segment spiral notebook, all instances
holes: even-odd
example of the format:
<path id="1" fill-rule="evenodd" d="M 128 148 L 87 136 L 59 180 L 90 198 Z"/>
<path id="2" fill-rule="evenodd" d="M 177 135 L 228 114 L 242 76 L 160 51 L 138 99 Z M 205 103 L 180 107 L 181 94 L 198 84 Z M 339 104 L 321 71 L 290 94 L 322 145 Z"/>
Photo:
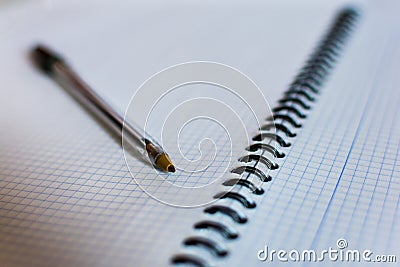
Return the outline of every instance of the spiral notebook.
<path id="1" fill-rule="evenodd" d="M 370 259 L 376 260 L 375 256 L 399 256 L 399 174 L 400 123 L 399 119 L 400 83 L 398 75 L 400 53 L 397 9 L 386 3 L 378 7 L 374 2 L 294 3 L 289 1 L 244 3 L 212 2 L 190 3 L 175 1 L 166 6 L 159 3 L 109 2 L 28 2 L 11 3 L 0 11 L 2 40 L 0 71 L 1 90 L 0 175 L 0 266 L 222 266 L 309 265 L 314 259 L 280 261 L 276 251 L 314 250 L 318 253 L 326 249 L 371 251 Z M 251 108 L 266 115 L 259 117 L 260 127 L 254 123 L 248 110 L 239 99 L 212 86 L 194 85 L 190 90 L 169 95 L 155 110 L 148 131 L 168 145 L 168 150 L 178 167 L 190 168 L 191 172 L 177 172 L 159 179 L 152 168 L 140 162 L 127 160 L 118 141 L 60 88 L 37 72 L 27 61 L 26 54 L 29 47 L 39 39 L 63 52 L 74 67 L 97 91 L 119 107 L 126 107 L 132 94 L 150 76 L 167 67 L 189 61 L 212 61 L 231 66 L 250 77 L 258 86 L 270 105 L 257 105 Z M 182 118 L 197 108 L 190 107 L 179 114 L 163 134 L 158 127 L 166 110 L 179 109 L 188 98 L 201 100 L 198 105 L 207 105 L 206 112 L 213 112 L 218 120 L 190 120 L 190 127 L 183 127 L 177 145 L 171 141 Z M 143 126 L 146 118 L 139 113 L 135 121 Z M 201 102 L 205 94 L 216 102 Z M 318 264 L 332 264 L 331 259 L 325 258 Z M 231 118 L 232 114 L 241 118 L 240 125 Z M 226 130 L 217 123 L 219 119 L 226 124 Z M 337 259 L 347 266 L 355 263 Z M 217 105 L 228 102 L 230 109 Z"/>

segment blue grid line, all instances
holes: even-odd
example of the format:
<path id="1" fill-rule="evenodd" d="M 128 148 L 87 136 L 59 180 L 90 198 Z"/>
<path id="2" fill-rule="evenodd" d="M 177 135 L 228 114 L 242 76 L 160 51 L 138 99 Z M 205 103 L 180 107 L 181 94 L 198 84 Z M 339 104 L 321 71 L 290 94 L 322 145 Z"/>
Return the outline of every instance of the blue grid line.
<path id="1" fill-rule="evenodd" d="M 379 181 L 378 179 L 375 179 L 374 187 L 372 197 L 369 203 L 366 213 L 366 217 L 363 223 L 361 228 L 364 228 L 369 216 L 371 215 L 370 210 L 374 199 L 377 186 L 377 185 Z M 389 182 L 386 188 L 387 194 L 385 194 L 385 200 L 386 200 L 389 190 L 393 175 L 391 175 L 389 181 Z M 383 208 L 382 206 L 381 211 L 378 223 L 379 224 L 382 218 Z M 386 157 L 387 153 L 385 153 L 384 152 L 383 157 L 381 163 L 385 162 Z M 383 164 L 380 164 L 380 165 L 378 173 L 380 175 L 382 171 L 382 168 Z M 387 141 L 385 148 L 385 152 L 386 152 L 388 147 L 390 143 L 388 142 Z M 396 118 L 396 116 L 399 112 L 399 109 L 397 109 L 394 118 Z M 379 142 L 375 143 L 374 148 L 376 148 L 378 144 L 378 143 Z M 394 123 L 392 121 L 391 128 L 393 128 Z M 391 136 L 390 134 L 388 140 L 391 140 Z M 369 173 L 369 167 L 368 165 L 367 173 Z M 359 202 L 360 196 L 357 200 L 357 204 Z M 386 123 L 383 119 L 381 123 Z M 381 139 L 379 138 L 380 134 L 377 139 L 379 139 L 377 140 Z M 363 190 L 363 187 L 360 189 Z M 399 98 L 400 100 L 400 96 L 399 94 Z M 393 170 L 392 168 L 392 172 L 393 174 Z M 383 206 L 385 203 L 384 201 Z M 399 101 L 395 102 L 398 103 L 398 102 Z M 383 127 L 378 127 L 381 128 Z M 370 166 L 372 165 L 371 163 Z"/>
<path id="2" fill-rule="evenodd" d="M 327 217 L 328 211 L 329 211 L 331 207 L 332 201 L 337 190 L 337 189 L 342 177 L 345 170 L 351 154 L 353 150 L 355 143 L 357 139 L 360 134 L 361 126 L 364 122 L 366 118 L 366 112 L 367 108 L 373 100 L 372 96 L 373 96 L 374 89 L 378 85 L 377 82 L 378 79 L 376 79 L 378 72 L 380 73 L 382 70 L 377 67 L 378 65 L 375 66 L 374 74 L 373 76 L 375 77 L 374 81 L 370 87 L 369 90 L 368 95 L 368 99 L 365 105 L 364 104 L 362 115 L 357 127 L 355 135 L 352 142 L 343 167 L 328 203 L 328 204 L 325 210 L 320 223 L 318 227 L 315 235 L 311 244 L 311 247 L 315 247 L 316 242 L 318 237 L 319 236 L 321 231 L 321 227 L 325 224 Z M 381 58 L 381 64 L 384 63 Z"/>

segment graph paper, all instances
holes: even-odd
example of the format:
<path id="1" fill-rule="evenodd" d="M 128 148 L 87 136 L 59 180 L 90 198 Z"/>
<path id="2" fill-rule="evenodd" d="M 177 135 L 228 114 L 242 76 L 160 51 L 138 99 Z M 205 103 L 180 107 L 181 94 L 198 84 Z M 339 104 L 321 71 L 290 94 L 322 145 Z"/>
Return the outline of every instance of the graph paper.
<path id="1" fill-rule="evenodd" d="M 399 225 L 399 202 L 400 188 L 396 178 L 399 176 L 399 156 L 400 124 L 398 119 L 400 94 L 398 89 L 399 79 L 397 73 L 398 59 L 400 55 L 398 34 L 383 32 L 374 36 L 366 50 L 377 52 L 367 60 L 376 64 L 361 64 L 364 53 L 356 52 L 361 47 L 361 43 L 366 43 L 372 27 L 370 23 L 378 23 L 371 19 L 362 21 L 358 34 L 349 46 L 335 72 L 325 88 L 320 100 L 306 121 L 304 129 L 297 138 L 280 170 L 274 175 L 275 179 L 266 189 L 266 197 L 260 199 L 260 209 L 253 214 L 253 221 L 245 231 L 243 242 L 252 245 L 247 251 L 233 249 L 238 256 L 229 259 L 228 264 L 248 264 L 252 266 L 299 264 L 308 266 L 309 262 L 281 262 L 275 258 L 274 263 L 257 260 L 257 252 L 267 246 L 271 250 L 310 250 L 321 251 L 328 248 L 338 249 L 336 241 L 343 238 L 347 243 L 347 249 L 363 251 L 369 250 L 376 254 L 384 254 L 398 255 Z M 361 262 L 340 262 L 340 264 L 351 266 Z M 328 265 L 334 263 L 327 260 L 318 264 Z M 362 73 L 372 73 L 368 78 Z M 349 71 L 354 73 L 350 80 Z"/>
<path id="2" fill-rule="evenodd" d="M 133 2 L 127 6 L 120 3 L 54 3 L 33 1 L 27 4 L 22 3 L 1 11 L 5 23 L 1 23 L 2 54 L 1 75 L 2 92 L 0 142 L 1 146 L 0 165 L 0 266 L 163 266 L 169 264 L 171 256 L 181 248 L 183 238 L 191 232 L 194 221 L 202 216 L 202 208 L 176 208 L 157 201 L 142 190 L 133 178 L 142 178 L 142 183 L 165 199 L 183 203 L 197 195 L 183 194 L 171 195 L 155 178 L 153 169 L 138 163 L 130 175 L 118 138 L 112 135 L 57 85 L 33 69 L 27 57 L 28 49 L 37 42 L 45 42 L 62 53 L 74 68 L 105 98 L 123 110 L 134 92 L 151 75 L 171 65 L 194 60 L 210 60 L 234 66 L 253 78 L 263 88 L 271 102 L 279 96 L 281 88 L 295 71 L 316 35 L 320 33 L 320 27 L 315 26 L 304 43 L 290 53 L 290 68 L 282 68 L 286 63 L 277 64 L 283 69 L 277 74 L 270 68 L 255 68 L 247 60 L 260 60 L 258 50 L 250 49 L 240 58 L 232 58 L 232 51 L 245 48 L 247 37 L 236 41 L 234 47 L 226 49 L 236 37 L 236 32 L 226 31 L 226 23 L 221 24 L 221 15 L 212 11 L 214 7 L 224 12 L 223 6 L 210 5 L 204 11 L 209 14 L 208 23 L 221 26 L 210 34 L 220 37 L 222 31 L 227 35 L 218 43 L 211 43 L 204 40 L 209 24 L 203 24 L 204 15 L 193 6 L 187 6 L 184 10 L 171 8 L 154 10 L 152 5 L 141 6 Z M 195 159 L 199 154 L 197 141 L 205 135 L 221 142 L 219 127 L 206 127 L 199 122 L 188 132 L 182 131 L 181 147 L 186 156 Z M 227 153 L 220 153 L 206 175 L 189 178 L 179 174 L 168 178 L 181 185 L 205 185 L 225 170 L 219 166 Z M 280 46 L 278 40 L 271 42 L 255 31 L 248 35 L 263 47 Z M 272 49 L 263 60 L 265 65 L 278 61 L 288 52 L 272 53 Z M 236 6 L 228 19 L 231 23 L 244 26 L 234 14 L 243 11 Z M 242 156 L 247 138 L 235 144 L 241 152 L 234 151 L 234 158 Z M 249 28 L 259 25 L 261 16 L 257 16 L 247 22 Z M 213 189 L 206 193 L 210 202 L 218 190 Z M 142 26 L 154 29 L 155 34 L 142 30 Z M 196 32 L 187 26 L 196 24 L 200 27 Z M 271 5 L 271 14 L 280 6 Z M 208 152 L 207 142 L 202 152 Z M 177 43 L 177 40 L 191 40 L 186 42 Z M 248 126 L 250 132 L 258 129 Z M 176 19 L 170 20 L 171 12 Z M 287 14 L 282 21 L 293 14 Z"/>
<path id="3" fill-rule="evenodd" d="M 84 4 L 78 8 L 76 3 L 31 3 L 12 11 L 2 11 L 9 22 L 0 25 L 3 48 L 1 52 L 3 62 L 13 62 L 13 69 L 2 63 L 0 80 L 5 86 L 2 92 L 0 146 L 0 266 L 168 266 L 172 255 L 185 250 L 181 240 L 194 234 L 193 224 L 199 220 L 216 218 L 239 231 L 240 240 L 225 243 L 231 253 L 220 261 L 201 248 L 189 248 L 193 254 L 200 255 L 221 266 L 265 266 L 257 258 L 257 252 L 266 245 L 274 249 L 323 249 L 335 245 L 336 239 L 345 238 L 353 249 L 370 249 L 377 253 L 397 253 L 398 234 L 399 168 L 399 81 L 396 75 L 400 54 L 397 37 L 384 30 L 386 21 L 367 13 L 329 80 L 291 147 L 283 150 L 288 156 L 279 162 L 280 169 L 269 172 L 274 179 L 264 187 L 265 193 L 261 196 L 251 196 L 257 203 L 257 209 L 245 210 L 237 201 L 225 200 L 220 201 L 247 215 L 248 224 L 238 225 L 223 216 L 204 214 L 203 208 L 177 208 L 160 202 L 143 191 L 143 186 L 164 199 L 176 203 L 193 203 L 197 197 L 192 194 L 177 194 L 155 178 L 153 169 L 137 161 L 129 173 L 118 137 L 111 134 L 58 86 L 42 76 L 29 65 L 25 53 L 34 41 L 47 41 L 62 50 L 77 69 L 99 92 L 119 106 L 125 107 L 135 89 L 150 76 L 168 66 L 192 60 L 210 60 L 232 65 L 249 75 L 260 87 L 272 106 L 297 72 L 340 5 L 339 1 L 325 5 L 314 3 L 311 8 L 292 3 L 296 8 L 282 12 L 282 4 L 257 4 L 260 8 L 243 8 L 243 3 L 228 10 L 221 4 L 214 4 L 205 9 L 187 6 L 182 9 L 154 9 L 150 6 L 131 4 L 127 7 L 120 3 Z M 182 186 L 204 186 L 225 172 L 226 161 L 243 155 L 248 139 L 235 143 L 232 157 L 225 151 L 220 151 L 208 172 L 188 178 L 183 174 L 165 178 Z M 194 122 L 192 130 L 182 133 L 180 148 L 189 159 L 198 159 L 198 141 L 207 136 L 221 144 L 227 141 L 218 125 Z M 217 183 L 200 197 L 209 200 L 224 187 Z M 213 158 L 212 145 L 205 143 L 203 149 L 205 159 Z M 250 135 L 258 132 L 243 112 Z M 226 24 L 232 25 L 233 32 L 226 29 Z M 238 21 L 237 17 L 246 17 L 251 19 Z M 154 31 L 140 31 L 143 26 Z M 387 72 L 379 66 L 385 66 L 392 71 Z M 151 130 L 157 136 L 156 127 Z M 140 187 L 134 177 L 141 181 Z"/>

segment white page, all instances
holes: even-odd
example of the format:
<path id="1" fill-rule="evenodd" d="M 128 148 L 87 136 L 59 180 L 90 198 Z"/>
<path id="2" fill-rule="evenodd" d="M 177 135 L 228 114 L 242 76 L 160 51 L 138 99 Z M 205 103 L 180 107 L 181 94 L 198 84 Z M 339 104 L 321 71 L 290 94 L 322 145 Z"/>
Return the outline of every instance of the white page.
<path id="1" fill-rule="evenodd" d="M 380 255 L 398 255 L 398 243 L 400 239 L 398 228 L 398 217 L 399 186 L 395 181 L 399 174 L 398 154 L 399 142 L 399 102 L 398 80 L 399 36 L 397 15 L 384 8 L 380 9 L 373 5 L 365 5 L 362 10 L 360 22 L 354 33 L 319 100 L 304 123 L 282 167 L 274 176 L 273 182 L 266 187 L 266 196 L 261 199 L 259 207 L 244 234 L 242 242 L 248 245 L 247 249 L 235 246 L 232 253 L 241 255 L 229 259 L 228 264 L 256 266 L 298 264 L 309 265 L 312 260 L 296 262 L 289 259 L 288 252 L 295 250 L 300 252 L 313 249 L 320 259 L 321 251 L 331 249 L 341 251 L 336 242 L 343 238 L 348 245 L 343 251 L 358 250 L 360 254 L 360 266 L 365 265 L 362 254 L 365 250 L 371 251 L 368 257 L 373 261 Z M 288 253 L 284 257 L 288 262 L 280 261 L 276 254 L 271 263 L 271 254 L 265 262 L 257 258 L 258 250 L 265 250 L 265 245 L 270 250 L 284 250 Z M 356 263 L 351 260 L 330 260 L 326 254 L 324 260 L 317 265 L 343 264 L 351 266 Z"/>
<path id="2" fill-rule="evenodd" d="M 2 171 L 1 188 L 1 259 L 9 265 L 32 265 L 129 266 L 167 265 L 172 255 L 182 249 L 181 241 L 192 233 L 192 224 L 202 217 L 202 209 L 180 209 L 164 205 L 149 197 L 137 186 L 127 170 L 121 149 L 117 142 L 59 87 L 36 71 L 27 61 L 26 52 L 37 41 L 44 41 L 63 53 L 77 70 L 98 92 L 124 110 L 132 94 L 150 76 L 168 66 L 192 60 L 210 60 L 230 65 L 244 72 L 258 84 L 271 104 L 275 102 L 312 50 L 340 3 L 324 6 L 313 3 L 307 7 L 291 3 L 257 3 L 250 7 L 243 3 L 193 4 L 171 3 L 167 6 L 156 3 L 145 4 L 105 2 L 83 3 L 61 3 L 41 2 L 12 7 L 3 11 L 1 64 L 2 102 L 1 122 L 3 129 L 0 140 L 3 151 L 1 158 Z M 248 261 L 246 255 L 237 251 L 249 244 L 245 238 L 254 238 L 250 231 L 257 228 L 256 221 L 241 228 L 243 239 L 229 246 L 232 252 L 226 263 L 239 263 L 238 258 Z M 198 125 L 193 131 L 202 132 L 204 126 Z M 178 200 L 190 196 L 175 195 Z M 208 254 L 195 249 L 195 253 Z M 258 211 L 259 216 L 264 215 L 263 211 Z"/>

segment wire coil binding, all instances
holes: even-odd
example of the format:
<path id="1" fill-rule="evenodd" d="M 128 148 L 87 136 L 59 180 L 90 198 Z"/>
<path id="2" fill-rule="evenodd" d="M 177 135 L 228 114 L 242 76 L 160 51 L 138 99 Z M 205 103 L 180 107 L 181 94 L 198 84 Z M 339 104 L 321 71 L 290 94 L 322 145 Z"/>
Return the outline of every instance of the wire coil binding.
<path id="1" fill-rule="evenodd" d="M 289 138 L 294 138 L 297 134 L 288 128 L 300 129 L 302 125 L 298 120 L 303 120 L 307 117 L 306 113 L 311 109 L 313 104 L 317 99 L 320 90 L 334 66 L 347 39 L 352 30 L 358 15 L 357 11 L 352 8 L 345 8 L 339 13 L 334 21 L 330 30 L 316 48 L 299 72 L 274 109 L 272 116 L 265 118 L 268 122 L 260 127 L 258 135 L 254 136 L 252 140 L 256 142 L 245 149 L 250 152 L 265 152 L 270 154 L 275 158 L 284 158 L 285 154 L 281 152 L 271 145 L 262 141 L 267 140 L 274 141 L 281 147 L 288 147 L 292 144 L 278 134 L 271 132 L 274 128 Z M 241 175 L 257 175 L 262 183 L 271 181 L 271 177 L 255 166 L 260 162 L 270 170 L 278 169 L 279 165 L 262 155 L 248 154 L 238 159 L 239 162 L 246 163 L 254 162 L 254 166 L 245 165 L 235 168 L 230 172 Z M 198 236 L 190 236 L 183 241 L 184 246 L 197 246 L 203 248 L 216 257 L 225 257 L 228 253 L 228 248 L 209 238 Z M 194 223 L 194 229 L 207 229 L 218 233 L 226 239 L 236 239 L 239 235 L 236 230 L 216 220 L 207 220 Z M 219 213 L 231 218 L 234 223 L 244 224 L 248 221 L 247 217 L 239 211 L 225 205 L 213 205 L 204 209 L 204 213 L 211 214 Z M 256 201 L 238 192 L 224 191 L 216 194 L 213 198 L 220 199 L 228 198 L 238 202 L 246 209 L 252 209 L 256 207 Z M 227 179 L 222 185 L 229 187 L 239 186 L 248 188 L 253 195 L 262 195 L 265 191 L 246 178 Z M 203 259 L 190 254 L 177 254 L 170 260 L 174 264 L 184 263 L 199 266 L 211 266 Z"/>

